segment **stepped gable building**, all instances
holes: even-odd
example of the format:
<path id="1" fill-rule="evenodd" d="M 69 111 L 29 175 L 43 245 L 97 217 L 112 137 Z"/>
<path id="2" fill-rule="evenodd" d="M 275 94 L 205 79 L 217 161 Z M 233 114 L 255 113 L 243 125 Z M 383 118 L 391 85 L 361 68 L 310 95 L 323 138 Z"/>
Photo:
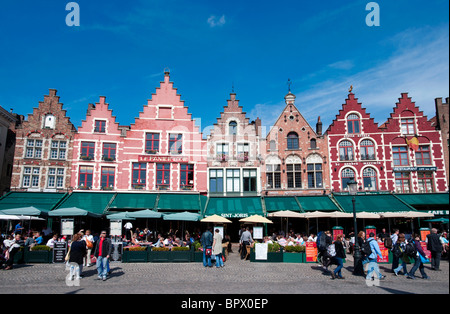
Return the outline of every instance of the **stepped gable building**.
<path id="1" fill-rule="evenodd" d="M 260 153 L 262 141 L 261 134 L 261 122 L 259 118 L 251 122 L 240 105 L 235 93 L 231 93 L 227 104 L 214 126 L 208 138 L 208 146 L 207 150 L 208 158 L 208 190 L 211 195 L 237 196 L 254 195 L 259 195 L 261 191 L 261 175 L 260 171 L 261 159 L 261 153 Z"/>
<path id="2" fill-rule="evenodd" d="M 105 101 L 105 97 L 101 95 L 99 103 L 93 104 L 89 104 L 86 117 L 74 138 L 73 148 L 72 177 L 72 185 L 75 189 L 82 190 L 117 190 L 120 174 L 118 167 L 120 161 L 123 157 L 123 133 L 115 119 L 109 106 Z"/>
<path id="3" fill-rule="evenodd" d="M 165 71 L 164 80 L 148 102 L 139 116 L 126 132 L 126 136 L 123 140 L 123 152 L 119 152 L 120 159 L 118 173 L 117 189 L 122 190 L 176 191 L 194 191 L 207 194 L 207 179 L 206 142 L 187 109 L 170 79 L 170 71 Z"/>
<path id="4" fill-rule="evenodd" d="M 421 193 L 444 192 L 448 190 L 448 184 L 446 176 L 446 170 L 445 157 L 443 151 L 441 134 L 432 124 L 406 93 L 402 93 L 390 117 L 380 130 L 383 132 L 383 139 L 384 143 L 386 160 L 391 161 L 385 165 L 388 179 L 388 190 L 400 193 Z"/>
<path id="5" fill-rule="evenodd" d="M 329 154 L 330 161 L 328 167 L 330 172 L 331 188 L 333 192 L 342 192 L 347 190 L 347 183 L 353 178 L 357 181 L 360 191 L 367 191 L 388 190 L 388 183 L 386 173 L 387 162 L 384 151 L 384 139 L 382 131 L 358 101 L 354 94 L 350 92 L 345 102 L 326 132 L 328 138 Z"/>
<path id="6" fill-rule="evenodd" d="M 442 102 L 442 98 L 436 98 L 435 100 L 436 116 L 432 119 L 435 127 L 441 132 L 442 144 L 446 169 L 447 185 L 449 181 L 449 141 L 450 143 L 449 134 L 449 99 L 447 96 L 446 103 Z"/>
<path id="7" fill-rule="evenodd" d="M 263 177 L 262 175 L 264 195 L 318 195 L 325 194 L 330 191 L 328 160 L 328 144 L 326 138 L 322 133 L 322 123 L 319 116 L 315 131 L 305 119 L 295 105 L 296 96 L 289 91 L 285 98 L 286 105 L 276 122 L 266 137 L 264 152 L 265 163 L 263 167 L 264 173 Z"/>
<path id="8" fill-rule="evenodd" d="M 50 89 L 49 94 L 44 96 L 44 101 L 40 101 L 38 107 L 33 109 L 33 113 L 28 115 L 28 119 L 17 125 L 15 129 L 16 135 L 16 141 L 14 163 L 11 184 L 11 190 L 36 191 L 51 191 L 68 190 L 71 186 L 71 169 L 72 147 L 73 140 L 77 130 L 66 115 L 66 110 L 63 109 L 63 104 L 59 102 L 60 97 L 56 95 L 56 89 Z"/>

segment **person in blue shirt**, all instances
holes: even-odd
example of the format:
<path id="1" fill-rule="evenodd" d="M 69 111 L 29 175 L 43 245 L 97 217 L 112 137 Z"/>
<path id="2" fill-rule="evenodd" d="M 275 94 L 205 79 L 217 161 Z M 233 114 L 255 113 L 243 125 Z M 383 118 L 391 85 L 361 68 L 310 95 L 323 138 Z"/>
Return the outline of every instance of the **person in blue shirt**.
<path id="1" fill-rule="evenodd" d="M 368 258 L 368 271 L 366 276 L 366 280 L 372 280 L 372 274 L 375 272 L 378 278 L 379 279 L 383 279 L 387 276 L 381 275 L 377 260 L 378 255 L 381 259 L 382 257 L 382 253 L 377 242 L 374 238 L 374 234 L 375 233 L 371 232 L 368 239 L 366 240 L 369 242 L 372 252 L 367 258 Z"/>
<path id="2" fill-rule="evenodd" d="M 37 245 L 41 245 L 43 243 L 43 239 L 42 235 L 38 232 L 36 233 L 36 237 L 35 241 Z"/>
<path id="3" fill-rule="evenodd" d="M 20 222 L 15 226 L 15 230 L 14 233 L 16 234 L 20 233 L 18 234 L 21 234 L 23 229 L 25 229 L 21 226 Z"/>

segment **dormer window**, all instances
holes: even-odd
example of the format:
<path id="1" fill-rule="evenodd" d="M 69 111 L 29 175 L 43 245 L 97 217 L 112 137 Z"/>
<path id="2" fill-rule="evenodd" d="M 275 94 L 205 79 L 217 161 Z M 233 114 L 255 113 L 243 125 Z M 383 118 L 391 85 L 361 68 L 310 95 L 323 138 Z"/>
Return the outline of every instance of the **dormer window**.
<path id="1" fill-rule="evenodd" d="M 354 114 L 350 114 L 347 118 L 347 128 L 348 134 L 359 134 L 360 132 L 360 118 L 358 115 Z"/>
<path id="2" fill-rule="evenodd" d="M 56 122 L 56 118 L 51 114 L 46 114 L 44 118 L 44 128 L 55 129 Z"/>
<path id="3" fill-rule="evenodd" d="M 106 121 L 102 120 L 95 120 L 95 127 L 94 132 L 101 133 L 105 133 Z"/>
<path id="4" fill-rule="evenodd" d="M 237 122 L 235 121 L 231 121 L 229 124 L 229 135 L 237 135 Z"/>

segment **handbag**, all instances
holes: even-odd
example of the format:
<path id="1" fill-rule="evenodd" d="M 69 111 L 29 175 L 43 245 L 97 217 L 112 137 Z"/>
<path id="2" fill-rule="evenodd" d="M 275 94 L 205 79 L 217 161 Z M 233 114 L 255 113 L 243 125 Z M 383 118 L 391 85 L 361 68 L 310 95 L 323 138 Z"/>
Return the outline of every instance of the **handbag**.
<path id="1" fill-rule="evenodd" d="M 206 256 L 211 256 L 212 254 L 212 249 L 208 248 L 206 248 L 205 253 Z"/>
<path id="2" fill-rule="evenodd" d="M 88 240 L 87 236 L 85 239 L 86 245 L 88 249 L 92 249 L 93 247 L 93 243 L 89 240 Z"/>
<path id="3" fill-rule="evenodd" d="M 70 246 L 68 252 L 65 257 L 65 261 L 69 261 L 70 257 L 70 254 L 71 248 Z"/>
<path id="4" fill-rule="evenodd" d="M 428 263 L 429 261 L 429 259 L 428 258 L 423 256 L 423 255 L 419 253 L 420 258 L 422 263 Z"/>

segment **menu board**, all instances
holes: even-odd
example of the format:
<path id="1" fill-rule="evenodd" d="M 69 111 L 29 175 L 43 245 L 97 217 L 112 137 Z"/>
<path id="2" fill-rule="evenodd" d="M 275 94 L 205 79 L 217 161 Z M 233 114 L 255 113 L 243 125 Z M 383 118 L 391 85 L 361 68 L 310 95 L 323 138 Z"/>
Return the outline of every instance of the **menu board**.
<path id="1" fill-rule="evenodd" d="M 56 242 L 54 243 L 53 254 L 53 263 L 65 263 L 65 257 L 67 253 L 67 242 Z"/>
<path id="2" fill-rule="evenodd" d="M 269 243 L 256 243 L 255 246 L 255 260 L 267 260 L 268 244 Z"/>
<path id="3" fill-rule="evenodd" d="M 305 249 L 306 257 L 306 262 L 316 262 L 317 260 L 317 247 L 316 242 L 310 241 L 308 242 L 306 242 L 306 251 Z"/>
<path id="4" fill-rule="evenodd" d="M 338 235 L 343 235 L 344 230 L 342 229 L 333 229 L 333 241 L 335 241 Z"/>
<path id="5" fill-rule="evenodd" d="M 431 233 L 430 230 L 431 229 L 421 229 L 420 232 L 420 237 L 422 241 L 425 241 L 427 237 L 427 235 Z"/>
<path id="6" fill-rule="evenodd" d="M 382 254 L 382 258 L 381 259 L 378 255 L 377 258 L 377 262 L 380 263 L 389 263 L 389 249 L 387 249 L 384 245 L 384 243 L 378 243 L 380 250 Z"/>

